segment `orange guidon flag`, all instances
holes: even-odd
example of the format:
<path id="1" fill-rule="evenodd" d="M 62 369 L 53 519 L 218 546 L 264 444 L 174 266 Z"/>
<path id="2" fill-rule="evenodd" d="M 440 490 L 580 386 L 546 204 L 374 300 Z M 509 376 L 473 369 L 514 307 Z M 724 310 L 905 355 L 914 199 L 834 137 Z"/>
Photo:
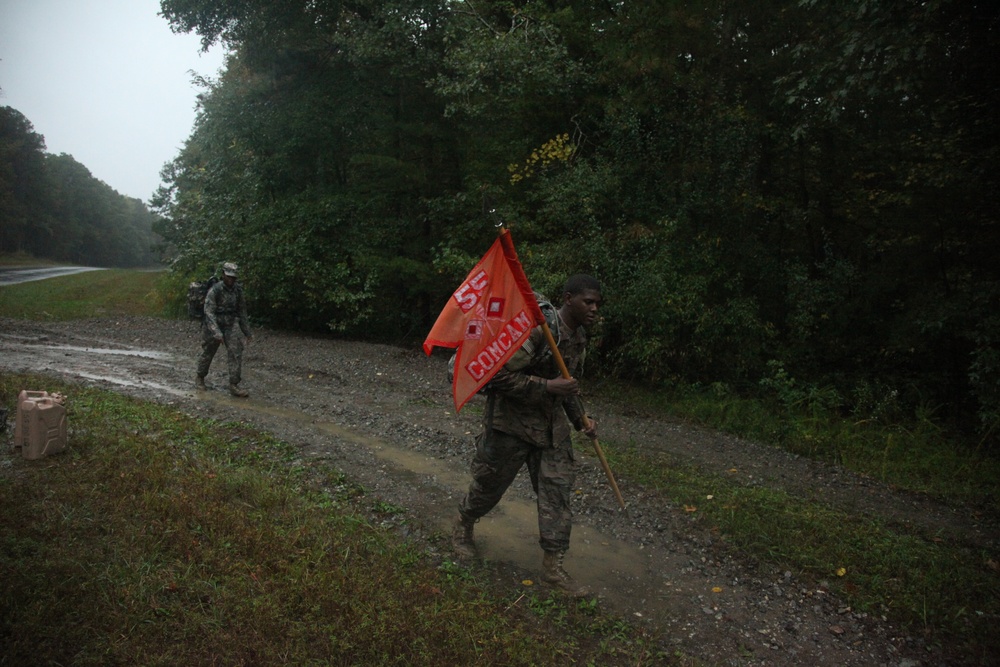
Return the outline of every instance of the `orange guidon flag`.
<path id="1" fill-rule="evenodd" d="M 504 229 L 498 239 L 455 291 L 443 309 L 423 344 L 424 353 L 430 355 L 434 347 L 457 348 L 452 390 L 457 411 L 480 389 L 484 386 L 523 344 L 534 327 L 544 322 L 544 318 L 521 266 L 508 231 Z"/>

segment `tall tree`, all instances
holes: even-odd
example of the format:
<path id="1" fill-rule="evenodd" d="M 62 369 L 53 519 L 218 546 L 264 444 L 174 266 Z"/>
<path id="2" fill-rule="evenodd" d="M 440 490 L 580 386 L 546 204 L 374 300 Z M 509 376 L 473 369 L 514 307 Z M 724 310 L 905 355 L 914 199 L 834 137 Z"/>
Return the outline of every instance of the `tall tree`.
<path id="1" fill-rule="evenodd" d="M 34 231 L 43 233 L 48 223 L 45 216 L 47 183 L 45 167 L 45 139 L 35 132 L 31 123 L 22 113 L 10 107 L 0 107 L 0 219 L 3 223 L 0 227 L 0 252 L 35 252 Z"/>

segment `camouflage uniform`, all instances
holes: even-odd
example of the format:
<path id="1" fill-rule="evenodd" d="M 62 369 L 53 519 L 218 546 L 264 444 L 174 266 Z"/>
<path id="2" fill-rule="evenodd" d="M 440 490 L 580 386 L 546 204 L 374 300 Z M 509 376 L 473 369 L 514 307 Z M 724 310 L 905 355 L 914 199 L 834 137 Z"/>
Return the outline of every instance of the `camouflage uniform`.
<path id="1" fill-rule="evenodd" d="M 206 295 L 202 328 L 202 353 L 198 359 L 197 374 L 201 379 L 207 376 L 211 363 L 220 344 L 216 337 L 221 336 L 227 348 L 227 354 L 229 381 L 231 385 L 238 385 L 241 380 L 243 341 L 233 325 L 237 324 L 245 337 L 251 338 L 251 331 L 248 323 L 246 306 L 242 288 L 237 282 L 228 288 L 222 280 L 213 285 Z"/>
<path id="2" fill-rule="evenodd" d="M 561 376 L 552 354 L 546 352 L 547 342 L 540 326 L 531 333 L 528 341 L 491 380 L 482 431 L 477 440 L 477 449 L 471 467 L 473 480 L 458 510 L 462 520 L 472 522 L 488 513 L 499 501 L 522 467 L 526 464 L 537 496 L 539 535 L 539 543 L 545 552 L 565 552 L 569 546 L 572 517 L 570 502 L 576 469 L 571 437 L 570 422 L 580 431 L 582 427 L 583 409 L 578 399 L 555 396 L 546 392 L 545 380 Z M 559 350 L 572 376 L 576 377 L 582 372 L 587 336 L 581 325 L 572 334 L 557 337 Z"/>

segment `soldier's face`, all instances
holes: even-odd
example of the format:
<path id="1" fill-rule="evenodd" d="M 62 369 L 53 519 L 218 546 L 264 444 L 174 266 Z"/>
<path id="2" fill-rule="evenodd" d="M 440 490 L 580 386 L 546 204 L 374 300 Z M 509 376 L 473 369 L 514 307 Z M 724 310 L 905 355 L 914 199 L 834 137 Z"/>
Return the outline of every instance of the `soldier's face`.
<path id="1" fill-rule="evenodd" d="M 231 287 L 235 283 L 236 279 L 235 277 L 224 274 L 222 278 L 223 282 L 227 287 Z"/>
<path id="2" fill-rule="evenodd" d="M 564 296 L 565 300 L 564 318 L 569 326 L 575 328 L 581 325 L 587 327 L 592 326 L 597 320 L 599 310 L 602 303 L 602 296 L 600 291 L 590 289 L 586 289 L 576 294 L 571 294 L 567 292 Z"/>

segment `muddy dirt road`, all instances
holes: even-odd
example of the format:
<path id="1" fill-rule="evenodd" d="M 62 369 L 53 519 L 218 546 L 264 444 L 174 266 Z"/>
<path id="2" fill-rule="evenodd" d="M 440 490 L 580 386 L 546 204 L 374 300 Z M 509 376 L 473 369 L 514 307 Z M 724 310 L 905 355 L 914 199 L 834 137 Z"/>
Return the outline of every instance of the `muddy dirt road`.
<path id="1" fill-rule="evenodd" d="M 452 558 L 445 536 L 468 481 L 467 472 L 481 409 L 474 403 L 456 416 L 445 382 L 445 358 L 429 358 L 414 350 L 258 330 L 245 356 L 244 387 L 250 391 L 250 399 L 231 398 L 226 390 L 224 351 L 215 357 L 207 393 L 194 390 L 194 367 L 199 348 L 197 322 L 128 318 L 42 324 L 0 319 L 0 372 L 44 373 L 172 405 L 192 415 L 250 423 L 300 447 L 302 461 L 327 460 L 365 488 L 371 496 L 407 509 L 406 520 L 397 530 L 420 542 L 434 559 Z M 856 613 L 817 584 L 800 580 L 795 574 L 753 566 L 729 554 L 715 535 L 699 527 L 691 514 L 620 476 L 618 482 L 630 514 L 621 513 L 598 461 L 585 448 L 577 483 L 573 540 L 566 568 L 599 595 L 603 607 L 631 621 L 661 630 L 664 644 L 712 665 L 799 665 L 857 667 L 958 664 L 872 615 Z M 604 448 L 631 446 L 661 449 L 682 461 L 731 478 L 733 483 L 774 486 L 856 512 L 870 512 L 939 533 L 995 544 L 994 527 L 978 525 L 960 511 L 894 492 L 874 482 L 771 448 L 637 412 L 594 393 L 588 400 L 589 411 L 598 417 Z M 496 510 L 477 525 L 477 542 L 485 560 L 503 564 L 513 588 L 538 575 L 541 560 L 531 488 L 523 474 Z"/>

